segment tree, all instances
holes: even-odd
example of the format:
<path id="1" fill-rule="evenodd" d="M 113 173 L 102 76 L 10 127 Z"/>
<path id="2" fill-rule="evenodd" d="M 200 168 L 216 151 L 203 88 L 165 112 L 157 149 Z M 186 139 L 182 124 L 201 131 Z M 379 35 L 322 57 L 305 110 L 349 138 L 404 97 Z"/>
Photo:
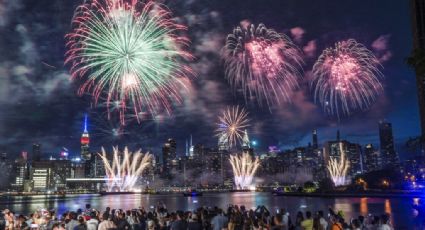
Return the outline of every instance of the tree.
<path id="1" fill-rule="evenodd" d="M 421 75 L 425 75 L 425 50 L 421 49 L 416 49 L 412 52 L 411 56 L 406 59 L 406 63 L 412 68 L 415 70 L 416 74 Z"/>

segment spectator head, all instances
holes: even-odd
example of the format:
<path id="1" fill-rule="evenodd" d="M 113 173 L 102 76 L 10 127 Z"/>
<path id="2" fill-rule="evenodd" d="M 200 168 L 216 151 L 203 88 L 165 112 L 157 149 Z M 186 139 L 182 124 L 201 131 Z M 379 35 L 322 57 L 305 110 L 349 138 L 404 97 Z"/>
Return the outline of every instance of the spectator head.
<path id="1" fill-rule="evenodd" d="M 148 227 L 148 229 L 154 229 L 155 228 L 154 221 L 153 220 L 149 220 L 147 225 Z"/>
<path id="2" fill-rule="evenodd" d="M 87 203 L 85 206 L 86 209 L 90 209 L 91 208 L 91 204 Z"/>
<path id="3" fill-rule="evenodd" d="M 181 220 L 185 219 L 185 215 L 183 211 L 180 210 L 176 212 L 176 217 Z"/>
<path id="4" fill-rule="evenodd" d="M 282 214 L 278 213 L 280 214 L 277 214 L 274 218 L 274 224 L 277 225 L 281 225 L 283 219 Z"/>
<path id="5" fill-rule="evenodd" d="M 218 215 L 222 215 L 223 213 L 222 209 L 217 209 L 217 213 Z"/>
<path id="6" fill-rule="evenodd" d="M 73 212 L 70 212 L 69 215 L 70 219 L 77 220 L 77 213 Z"/>
<path id="7" fill-rule="evenodd" d="M 353 219 L 355 220 L 352 220 L 351 224 L 353 228 L 356 228 L 354 229 L 359 228 L 360 228 L 361 225 L 359 220 L 357 219 Z"/>
<path id="8" fill-rule="evenodd" d="M 318 216 L 321 218 L 325 217 L 324 216 L 324 212 L 321 210 L 319 211 L 318 212 Z"/>
<path id="9" fill-rule="evenodd" d="M 111 210 L 111 208 L 110 207 L 106 207 L 106 210 L 105 211 L 109 213 Z"/>
<path id="10" fill-rule="evenodd" d="M 191 217 L 192 220 L 197 221 L 198 219 L 198 217 L 196 213 L 193 213 Z"/>
<path id="11" fill-rule="evenodd" d="M 104 212 L 102 216 L 102 219 L 105 221 L 109 219 L 109 212 Z"/>
<path id="12" fill-rule="evenodd" d="M 55 223 L 54 225 L 53 223 L 52 230 L 59 230 L 60 228 L 60 224 L 59 223 Z"/>
<path id="13" fill-rule="evenodd" d="M 362 224 L 364 223 L 364 216 L 360 215 L 358 218 L 358 219 L 361 225 Z"/>
<path id="14" fill-rule="evenodd" d="M 19 214 L 18 220 L 22 222 L 26 221 L 26 220 L 25 216 L 21 214 L 20 216 Z"/>
<path id="15" fill-rule="evenodd" d="M 310 219 L 312 215 L 310 211 L 307 211 L 306 214 L 306 218 L 309 219 Z"/>
<path id="16" fill-rule="evenodd" d="M 387 214 L 383 214 L 381 217 L 381 223 L 384 224 L 388 224 L 389 220 L 389 216 Z"/>
<path id="17" fill-rule="evenodd" d="M 80 215 L 81 216 L 77 216 L 79 217 L 77 218 L 79 223 L 82 224 L 84 224 L 85 220 L 85 218 L 84 217 Z"/>
<path id="18" fill-rule="evenodd" d="M 125 217 L 125 216 L 124 212 L 119 211 L 117 217 L 120 219 L 124 219 Z"/>

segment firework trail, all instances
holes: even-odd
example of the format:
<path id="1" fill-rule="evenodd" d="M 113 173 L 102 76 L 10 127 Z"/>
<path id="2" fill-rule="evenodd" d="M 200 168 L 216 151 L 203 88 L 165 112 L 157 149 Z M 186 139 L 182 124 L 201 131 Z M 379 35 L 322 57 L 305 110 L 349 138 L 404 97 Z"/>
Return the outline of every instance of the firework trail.
<path id="1" fill-rule="evenodd" d="M 148 112 L 154 114 L 164 109 L 167 113 L 171 112 L 172 102 L 180 103 L 181 99 L 179 91 L 187 88 L 185 79 L 192 75 L 192 71 L 183 61 L 192 59 L 192 55 L 184 49 L 189 43 L 188 38 L 178 35 L 187 28 L 172 21 L 170 11 L 164 6 L 149 0 L 142 4 L 136 0 L 89 0 L 77 8 L 73 21 L 73 31 L 66 36 L 68 50 L 65 62 L 71 65 L 70 71 L 73 79 L 81 78 L 82 83 L 79 89 L 79 94 L 90 93 L 94 100 L 94 104 L 98 103 L 100 97 L 106 97 L 106 106 L 114 106 L 120 110 L 120 115 L 124 116 L 127 109 L 132 110 L 136 115 L 140 112 Z M 122 118 L 121 123 L 125 122 Z"/>
<path id="2" fill-rule="evenodd" d="M 241 142 L 244 132 L 245 128 L 249 126 L 248 114 L 245 109 L 241 108 L 240 110 L 239 106 L 229 107 L 223 111 L 221 116 L 219 116 L 219 120 L 218 127 L 216 131 L 218 136 L 222 141 L 226 140 L 230 148 L 235 147 L 237 142 Z"/>
<path id="3" fill-rule="evenodd" d="M 125 137 L 130 136 L 130 131 L 126 130 L 124 125 L 118 122 L 113 122 L 111 118 L 107 117 L 100 113 L 92 112 L 92 119 L 93 117 L 91 136 L 95 139 L 97 143 L 106 144 L 117 144 L 118 141 L 122 141 Z M 116 119 L 116 116 L 112 117 Z"/>
<path id="4" fill-rule="evenodd" d="M 343 145 L 341 142 L 339 145 L 339 149 L 341 153 L 339 161 L 336 157 L 330 157 L 327 167 L 328 171 L 335 186 L 341 186 L 346 184 L 346 178 L 350 163 L 346 157 L 345 150 L 343 149 Z"/>
<path id="5" fill-rule="evenodd" d="M 231 164 L 234 175 L 234 179 L 235 185 L 237 189 L 248 189 L 252 185 L 252 181 L 254 177 L 256 171 L 260 165 L 260 161 L 258 157 L 258 156 L 253 159 L 249 153 L 243 153 L 240 155 L 230 155 L 230 164 Z"/>
<path id="6" fill-rule="evenodd" d="M 129 152 L 126 146 L 123 152 L 119 152 L 118 148 L 114 146 L 113 151 L 113 156 L 111 164 L 103 147 L 102 149 L 102 154 L 99 154 L 104 164 L 107 180 L 108 191 L 116 191 L 117 189 L 120 191 L 132 191 L 135 187 L 137 180 L 141 177 L 144 170 L 148 168 L 151 164 L 152 159 L 152 155 L 148 153 L 144 154 L 140 152 L 140 150 L 134 153 Z"/>
<path id="7" fill-rule="evenodd" d="M 378 60 L 371 51 L 361 44 L 352 39 L 345 41 L 337 42 L 334 47 L 325 49 L 313 67 L 313 78 L 312 85 L 314 89 L 314 93 L 315 101 L 320 103 L 326 112 L 339 118 L 342 115 L 349 115 L 352 111 L 368 109 L 374 102 L 383 89 L 380 80 L 383 76 L 379 69 L 380 65 Z"/>
<path id="8" fill-rule="evenodd" d="M 299 71 L 303 62 L 301 56 L 301 52 L 291 40 L 286 35 L 278 33 L 275 30 L 266 28 L 262 23 L 257 26 L 251 25 L 246 29 L 237 26 L 228 36 L 222 54 L 225 64 L 225 74 L 231 86 L 235 89 L 242 88 L 245 99 L 255 97 L 260 106 L 265 102 L 269 108 L 275 103 L 279 104 L 281 100 L 290 101 L 291 92 L 298 87 L 298 79 L 301 75 Z"/>

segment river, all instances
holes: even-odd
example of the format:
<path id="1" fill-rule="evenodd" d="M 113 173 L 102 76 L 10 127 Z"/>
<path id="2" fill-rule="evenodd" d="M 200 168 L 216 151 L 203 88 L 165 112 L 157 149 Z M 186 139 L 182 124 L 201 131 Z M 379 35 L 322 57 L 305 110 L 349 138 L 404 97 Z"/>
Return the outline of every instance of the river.
<path id="1" fill-rule="evenodd" d="M 56 209 L 58 213 L 62 213 L 68 210 L 76 210 L 79 208 L 84 208 L 86 203 L 90 203 L 92 207 L 103 211 L 106 207 L 119 208 L 126 210 L 141 207 L 148 209 L 152 208 L 160 202 L 164 202 L 169 210 L 193 210 L 201 206 L 217 206 L 221 208 L 226 208 L 229 204 L 244 205 L 248 208 L 254 208 L 259 205 L 265 205 L 272 213 L 278 208 L 285 208 L 294 217 L 297 211 L 315 211 L 322 210 L 326 212 L 329 206 L 338 211 L 343 211 L 347 221 L 360 215 L 365 215 L 372 214 L 379 215 L 385 213 L 389 213 L 393 224 L 398 228 L 408 227 L 413 221 L 413 205 L 421 203 L 421 199 L 417 198 L 330 198 L 308 197 L 296 197 L 274 196 L 269 193 L 253 192 L 248 192 L 244 193 L 204 193 L 204 195 L 199 197 L 185 197 L 180 194 L 147 195 L 137 194 L 113 195 L 102 196 L 93 194 L 81 195 L 70 195 L 63 197 L 47 197 L 43 196 L 25 197 L 16 197 L 9 199 L 0 198 L 0 209 L 8 208 L 18 213 L 27 214 L 37 209 L 41 208 Z"/>

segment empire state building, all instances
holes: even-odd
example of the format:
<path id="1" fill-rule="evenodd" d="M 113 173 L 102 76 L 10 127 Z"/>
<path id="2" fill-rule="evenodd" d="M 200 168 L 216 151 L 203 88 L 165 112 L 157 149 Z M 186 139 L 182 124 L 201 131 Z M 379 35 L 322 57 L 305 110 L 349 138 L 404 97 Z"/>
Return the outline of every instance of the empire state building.
<path id="1" fill-rule="evenodd" d="M 91 159 L 91 154 L 89 150 L 89 145 L 90 141 L 89 134 L 87 128 L 87 115 L 85 115 L 84 126 L 84 131 L 82 135 L 80 140 L 81 144 L 81 159 L 86 160 L 86 161 Z"/>

